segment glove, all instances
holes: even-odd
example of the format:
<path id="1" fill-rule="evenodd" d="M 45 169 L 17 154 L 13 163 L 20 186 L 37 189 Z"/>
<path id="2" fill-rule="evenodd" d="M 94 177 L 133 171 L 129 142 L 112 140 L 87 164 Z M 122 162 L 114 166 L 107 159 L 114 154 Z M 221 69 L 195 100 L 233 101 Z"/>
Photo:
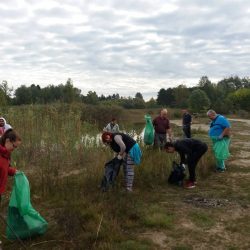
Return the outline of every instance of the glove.
<path id="1" fill-rule="evenodd" d="M 223 138 L 223 134 L 221 134 L 218 136 L 218 140 L 222 140 Z"/>
<path id="2" fill-rule="evenodd" d="M 118 160 L 122 160 L 123 159 L 122 155 L 118 154 L 117 156 Z"/>
<path id="3" fill-rule="evenodd" d="M 182 162 L 181 166 L 185 171 L 186 168 L 185 164 L 183 164 Z"/>

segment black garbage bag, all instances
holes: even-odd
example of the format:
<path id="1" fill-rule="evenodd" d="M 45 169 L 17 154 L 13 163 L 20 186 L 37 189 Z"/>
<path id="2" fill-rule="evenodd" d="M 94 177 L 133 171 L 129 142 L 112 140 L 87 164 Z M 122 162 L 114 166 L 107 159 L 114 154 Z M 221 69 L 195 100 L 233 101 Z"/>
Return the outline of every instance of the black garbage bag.
<path id="1" fill-rule="evenodd" d="M 172 166 L 172 170 L 169 176 L 168 181 L 169 184 L 173 184 L 175 185 L 182 186 L 184 178 L 185 178 L 185 168 L 182 164 L 178 164 L 174 161 L 173 160 Z"/>
<path id="2" fill-rule="evenodd" d="M 111 186 L 113 187 L 115 183 L 115 180 L 119 173 L 121 164 L 122 164 L 123 160 L 120 160 L 116 157 L 110 161 L 105 164 L 105 168 L 104 175 L 101 182 L 101 190 L 104 192 L 106 192 L 109 188 Z"/>

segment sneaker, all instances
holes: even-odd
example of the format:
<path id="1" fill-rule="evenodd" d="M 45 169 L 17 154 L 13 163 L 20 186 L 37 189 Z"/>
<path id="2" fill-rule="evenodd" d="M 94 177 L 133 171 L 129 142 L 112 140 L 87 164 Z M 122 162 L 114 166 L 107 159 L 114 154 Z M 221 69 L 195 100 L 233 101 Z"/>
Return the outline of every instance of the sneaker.
<path id="1" fill-rule="evenodd" d="M 192 181 L 187 181 L 184 186 L 184 188 L 191 189 L 195 187 L 195 183 Z"/>

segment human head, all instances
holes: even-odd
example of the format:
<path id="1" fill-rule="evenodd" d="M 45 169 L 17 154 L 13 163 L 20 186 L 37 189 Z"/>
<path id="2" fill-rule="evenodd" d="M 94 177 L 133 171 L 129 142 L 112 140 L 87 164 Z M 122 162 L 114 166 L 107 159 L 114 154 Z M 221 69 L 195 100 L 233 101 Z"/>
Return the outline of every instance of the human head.
<path id="1" fill-rule="evenodd" d="M 21 144 L 21 139 L 19 135 L 12 129 L 8 129 L 2 136 L 0 139 L 0 145 L 4 146 L 7 150 L 7 151 L 11 152 Z"/>
<path id="2" fill-rule="evenodd" d="M 112 118 L 111 123 L 114 124 L 116 123 L 116 118 Z"/>
<path id="3" fill-rule="evenodd" d="M 170 153 L 174 153 L 175 152 L 175 148 L 172 142 L 167 142 L 164 147 L 164 148 L 166 151 L 166 152 Z"/>
<path id="4" fill-rule="evenodd" d="M 184 114 L 188 113 L 188 110 L 187 109 L 183 109 L 182 112 Z"/>
<path id="5" fill-rule="evenodd" d="M 2 117 L 0 117 L 0 127 L 4 127 L 5 123 L 6 125 L 6 120 Z"/>
<path id="6" fill-rule="evenodd" d="M 167 113 L 168 113 L 167 109 L 162 109 L 160 113 L 160 116 L 163 118 L 167 118 Z"/>
<path id="7" fill-rule="evenodd" d="M 214 120 L 216 118 L 217 114 L 214 110 L 210 109 L 209 111 L 208 109 L 207 116 L 210 118 L 208 119 Z"/>
<path id="8" fill-rule="evenodd" d="M 103 132 L 102 137 L 102 141 L 104 144 L 108 144 L 112 142 L 112 133 L 108 132 Z"/>

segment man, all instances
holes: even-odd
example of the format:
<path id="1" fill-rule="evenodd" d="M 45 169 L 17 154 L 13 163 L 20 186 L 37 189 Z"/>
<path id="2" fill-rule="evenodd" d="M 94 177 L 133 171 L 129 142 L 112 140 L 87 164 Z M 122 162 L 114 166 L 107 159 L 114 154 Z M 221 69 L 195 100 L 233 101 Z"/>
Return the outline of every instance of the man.
<path id="1" fill-rule="evenodd" d="M 112 118 L 111 122 L 107 124 L 107 126 L 102 130 L 105 132 L 118 133 L 119 131 L 119 125 L 117 124 L 117 120 L 114 118 Z"/>
<path id="2" fill-rule="evenodd" d="M 183 112 L 183 114 L 182 118 L 182 122 L 184 135 L 185 138 L 191 138 L 191 131 L 192 117 L 186 109 L 185 109 L 181 111 Z"/>
<path id="3" fill-rule="evenodd" d="M 163 109 L 160 111 L 160 115 L 156 117 L 153 121 L 154 130 L 155 130 L 154 146 L 157 147 L 163 148 L 166 143 L 167 139 L 167 135 L 168 136 L 170 141 L 172 141 L 172 133 L 170 127 L 169 119 L 167 117 L 167 113 L 168 113 L 167 109 Z"/>
<path id="4" fill-rule="evenodd" d="M 195 172 L 196 166 L 201 157 L 205 154 L 208 148 L 206 144 L 206 143 L 196 139 L 186 138 L 188 139 L 177 140 L 174 142 L 167 142 L 165 145 L 165 149 L 167 153 L 174 153 L 175 151 L 179 153 L 181 159 L 180 164 L 185 164 L 185 162 L 188 166 L 189 174 L 189 180 L 185 183 L 184 187 L 190 189 L 190 188 L 194 188 L 196 183 L 196 174 Z"/>
<path id="5" fill-rule="evenodd" d="M 230 124 L 228 120 L 223 116 L 219 114 L 218 114 L 213 110 L 208 110 L 207 115 L 211 121 L 210 125 L 209 134 L 213 144 L 213 149 L 216 161 L 216 170 L 219 172 L 223 172 L 226 170 L 224 161 L 230 156 L 229 150 L 230 138 Z"/>

